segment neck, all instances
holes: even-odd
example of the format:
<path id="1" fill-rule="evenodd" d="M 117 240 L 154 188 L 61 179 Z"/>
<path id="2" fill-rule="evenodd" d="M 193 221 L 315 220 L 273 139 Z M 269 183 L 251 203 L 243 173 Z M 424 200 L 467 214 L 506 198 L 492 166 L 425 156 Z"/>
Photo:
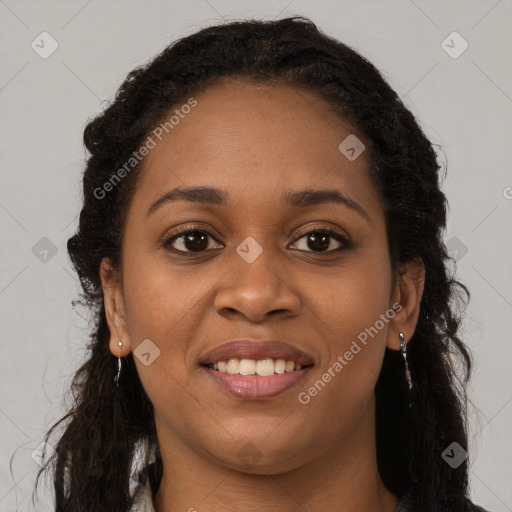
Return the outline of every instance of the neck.
<path id="1" fill-rule="evenodd" d="M 394 512 L 398 499 L 383 484 L 377 469 L 373 403 L 352 431 L 348 439 L 342 439 L 309 463 L 285 473 L 261 475 L 238 471 L 207 460 L 174 439 L 162 439 L 162 434 L 158 436 L 164 472 L 154 503 L 156 512 L 214 512 L 220 510 L 227 512 L 243 512 L 257 510 L 263 512 L 275 511 L 278 505 L 280 512 L 294 512 L 298 509 L 309 510 L 327 510 L 339 512 Z"/>

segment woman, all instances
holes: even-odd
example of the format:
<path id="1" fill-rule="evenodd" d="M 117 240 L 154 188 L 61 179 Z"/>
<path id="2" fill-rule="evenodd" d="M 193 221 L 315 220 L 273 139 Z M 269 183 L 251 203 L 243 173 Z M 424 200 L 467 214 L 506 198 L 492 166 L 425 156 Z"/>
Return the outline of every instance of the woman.
<path id="1" fill-rule="evenodd" d="M 76 401 L 57 443 L 53 478 L 57 511 L 286 511 L 299 510 L 417 512 L 483 510 L 469 501 L 465 389 L 471 366 L 470 354 L 457 334 L 466 288 L 453 277 L 442 236 L 446 218 L 446 199 L 440 189 L 437 156 L 416 121 L 372 64 L 343 44 L 322 34 L 307 18 L 291 18 L 275 21 L 244 21 L 210 27 L 177 41 L 145 66 L 130 72 L 111 105 L 85 128 L 84 141 L 90 153 L 83 181 L 84 201 L 77 233 L 68 242 L 69 253 L 82 283 L 85 301 L 97 313 L 88 360 L 76 374 L 73 389 Z"/>

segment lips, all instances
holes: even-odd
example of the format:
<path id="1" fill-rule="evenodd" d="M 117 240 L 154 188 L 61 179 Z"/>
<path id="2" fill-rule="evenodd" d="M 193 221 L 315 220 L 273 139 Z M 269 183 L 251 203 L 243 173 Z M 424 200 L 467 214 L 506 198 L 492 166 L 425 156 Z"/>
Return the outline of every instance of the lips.
<path id="1" fill-rule="evenodd" d="M 199 358 L 199 364 L 204 366 L 214 364 L 220 361 L 227 361 L 231 359 L 242 359 L 261 360 L 269 358 L 276 360 L 281 359 L 287 361 L 292 361 L 302 366 L 308 366 L 313 364 L 313 358 L 306 353 L 293 346 L 279 340 L 255 340 L 244 338 L 229 341 L 202 354 Z"/>
<path id="2" fill-rule="evenodd" d="M 306 353 L 293 346 L 278 340 L 253 340 L 245 338 L 229 341 L 202 354 L 199 359 L 200 366 L 210 380 L 223 392 L 238 399 L 251 400 L 259 400 L 272 399 L 293 388 L 298 386 L 313 367 L 313 358 Z M 238 365 L 241 360 L 250 365 L 249 361 L 273 360 L 290 363 L 295 369 L 284 370 L 264 376 L 254 374 L 250 375 L 231 374 L 225 371 L 215 368 L 218 362 Z"/>

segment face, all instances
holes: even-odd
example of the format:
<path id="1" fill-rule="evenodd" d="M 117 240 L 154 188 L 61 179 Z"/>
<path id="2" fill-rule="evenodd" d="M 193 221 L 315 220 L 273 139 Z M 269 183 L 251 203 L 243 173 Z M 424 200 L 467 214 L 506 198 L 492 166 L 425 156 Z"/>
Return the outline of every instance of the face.
<path id="1" fill-rule="evenodd" d="M 399 329 L 411 337 L 415 322 L 415 304 L 407 305 L 407 289 L 393 284 L 384 215 L 380 197 L 369 177 L 368 150 L 360 154 L 339 150 L 340 144 L 356 130 L 336 116 L 329 105 L 310 93 L 282 87 L 225 81 L 196 96 L 194 108 L 182 109 L 179 121 L 158 140 L 145 159 L 127 215 L 122 244 L 122 265 L 115 277 L 102 273 L 112 339 L 111 352 L 118 357 L 117 339 L 123 339 L 123 351 L 133 350 L 142 383 L 154 407 L 160 444 L 175 452 L 185 447 L 205 460 L 255 473 L 277 473 L 303 465 L 334 450 L 348 449 L 363 433 L 373 436 L 373 393 L 386 346 L 397 349 Z M 264 374 L 272 362 L 273 375 L 237 375 L 236 360 L 225 373 L 221 362 L 237 358 L 250 360 L 241 366 L 253 372 L 252 360 L 272 359 L 256 366 Z M 302 369 L 281 372 L 279 359 L 299 361 L 294 349 L 303 355 Z M 218 190 L 180 196 L 168 194 L 175 188 L 207 187 Z M 250 352 L 254 340 L 280 340 L 291 347 L 271 344 Z M 228 341 L 243 338 L 253 342 L 231 346 L 215 354 L 210 352 Z M 330 192 L 324 195 L 301 194 L 305 189 Z"/>

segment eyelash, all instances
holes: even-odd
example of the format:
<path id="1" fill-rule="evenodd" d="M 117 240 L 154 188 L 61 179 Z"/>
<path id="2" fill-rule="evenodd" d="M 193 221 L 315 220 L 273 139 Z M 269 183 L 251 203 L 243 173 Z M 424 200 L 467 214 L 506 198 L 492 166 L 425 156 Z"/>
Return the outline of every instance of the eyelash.
<path id="1" fill-rule="evenodd" d="M 304 252 L 320 254 L 330 254 L 342 251 L 351 248 L 353 244 L 347 236 L 335 228 L 331 227 L 323 226 L 300 233 L 293 243 L 294 243 L 312 233 L 319 233 L 327 235 L 333 238 L 341 244 L 340 248 L 324 251 L 302 251 Z M 172 243 L 185 235 L 193 233 L 200 233 L 205 234 L 216 241 L 214 236 L 206 229 L 202 227 L 189 225 L 183 227 L 177 228 L 175 232 L 162 243 L 162 247 L 167 250 L 178 254 L 182 254 L 198 255 L 207 252 L 208 250 L 193 252 L 195 251 L 187 251 L 177 250 L 172 248 Z"/>

